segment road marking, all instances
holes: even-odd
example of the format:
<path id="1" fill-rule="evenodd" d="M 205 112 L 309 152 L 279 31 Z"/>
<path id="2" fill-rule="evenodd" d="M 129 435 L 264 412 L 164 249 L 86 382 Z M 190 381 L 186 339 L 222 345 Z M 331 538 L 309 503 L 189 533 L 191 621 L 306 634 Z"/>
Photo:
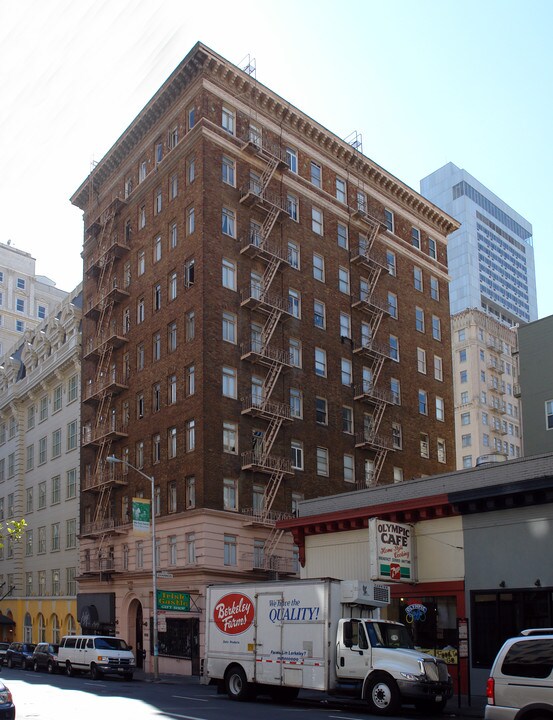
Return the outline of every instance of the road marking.
<path id="1" fill-rule="evenodd" d="M 162 713 L 158 713 L 158 715 L 175 718 L 181 718 L 184 720 L 207 720 L 204 718 L 199 718 L 195 716 L 181 715 L 181 714 L 166 712 L 160 712 Z"/>
<path id="2" fill-rule="evenodd" d="M 192 696 L 186 696 L 174 695 L 171 697 L 181 699 L 194 700 L 202 702 L 208 702 L 210 701 L 206 699 L 202 699 L 198 697 Z"/>

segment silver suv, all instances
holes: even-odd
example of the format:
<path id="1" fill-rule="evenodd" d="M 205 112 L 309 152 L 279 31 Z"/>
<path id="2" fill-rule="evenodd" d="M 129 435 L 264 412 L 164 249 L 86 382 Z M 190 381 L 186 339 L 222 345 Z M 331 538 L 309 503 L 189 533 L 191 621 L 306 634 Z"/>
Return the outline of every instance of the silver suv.
<path id="1" fill-rule="evenodd" d="M 485 720 L 549 720 L 553 720 L 553 635 L 551 629 L 530 629 L 522 632 L 520 636 L 508 639 L 501 648 L 493 664 L 487 684 L 487 705 L 485 711 Z"/>

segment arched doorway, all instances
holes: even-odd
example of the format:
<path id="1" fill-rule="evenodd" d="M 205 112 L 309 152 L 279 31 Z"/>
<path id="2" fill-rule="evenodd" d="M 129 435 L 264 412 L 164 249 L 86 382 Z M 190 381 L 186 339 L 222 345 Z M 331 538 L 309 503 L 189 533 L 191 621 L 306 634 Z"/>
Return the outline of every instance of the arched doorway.
<path id="1" fill-rule="evenodd" d="M 130 641 L 134 650 L 137 668 L 142 669 L 144 666 L 144 644 L 143 629 L 144 625 L 143 620 L 143 610 L 141 602 L 137 599 L 133 599 L 129 606 L 128 617 L 128 627 L 131 632 L 134 626 L 134 644 L 130 638 Z"/>

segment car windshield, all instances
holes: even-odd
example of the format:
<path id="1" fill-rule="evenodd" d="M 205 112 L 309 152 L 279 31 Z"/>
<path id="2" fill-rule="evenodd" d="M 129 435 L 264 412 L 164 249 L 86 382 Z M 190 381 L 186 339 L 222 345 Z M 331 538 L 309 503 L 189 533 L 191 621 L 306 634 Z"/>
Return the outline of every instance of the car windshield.
<path id="1" fill-rule="evenodd" d="M 130 650 L 127 644 L 124 640 L 117 638 L 104 637 L 100 638 L 95 638 L 95 645 L 96 649 L 126 650 Z"/>
<path id="2" fill-rule="evenodd" d="M 378 622 L 366 624 L 367 629 L 370 642 L 373 647 L 398 648 L 414 649 L 413 641 L 406 627 L 400 625 Z"/>

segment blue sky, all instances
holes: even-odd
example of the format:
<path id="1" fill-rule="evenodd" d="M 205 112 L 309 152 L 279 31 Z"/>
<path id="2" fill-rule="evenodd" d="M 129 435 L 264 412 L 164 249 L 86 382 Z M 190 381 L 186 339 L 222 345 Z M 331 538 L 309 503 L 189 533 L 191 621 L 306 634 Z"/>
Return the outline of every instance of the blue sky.
<path id="1" fill-rule="evenodd" d="M 342 138 L 355 131 L 363 135 L 363 153 L 418 191 L 421 178 L 450 160 L 469 172 L 533 224 L 539 317 L 553 314 L 553 244 L 550 240 L 549 219 L 551 205 L 548 168 L 553 168 L 552 41 L 553 3 L 548 0 L 487 0 L 455 2 L 448 0 L 268 0 L 255 3 L 208 2 L 199 4 L 175 0 L 0 0 L 0 240 L 32 253 L 37 260 L 37 273 L 49 276 L 62 288 L 70 291 L 81 278 L 82 216 L 68 199 L 88 174 L 92 161 L 100 159 L 198 39 L 238 65 L 248 55 L 256 61 L 256 78 Z"/>

